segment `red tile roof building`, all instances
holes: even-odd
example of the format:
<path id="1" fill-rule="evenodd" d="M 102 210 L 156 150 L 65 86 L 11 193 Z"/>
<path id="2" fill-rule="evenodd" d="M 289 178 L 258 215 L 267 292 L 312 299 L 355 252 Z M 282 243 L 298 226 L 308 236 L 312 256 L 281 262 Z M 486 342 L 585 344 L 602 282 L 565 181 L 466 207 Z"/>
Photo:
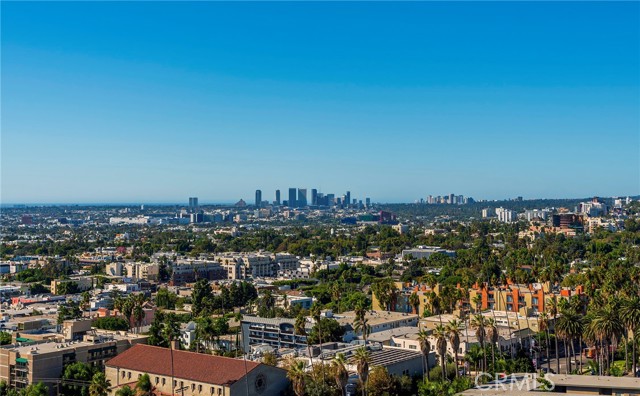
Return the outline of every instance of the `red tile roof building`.
<path id="1" fill-rule="evenodd" d="M 111 382 L 113 395 L 117 389 L 127 385 L 133 388 L 141 375 L 146 373 L 150 376 L 151 384 L 155 387 L 157 395 L 182 395 L 220 395 L 229 396 L 246 395 L 248 385 L 250 395 L 262 396 L 279 395 L 288 385 L 285 370 L 255 362 L 179 350 L 175 350 L 147 345 L 137 345 L 105 363 L 107 377 Z"/>

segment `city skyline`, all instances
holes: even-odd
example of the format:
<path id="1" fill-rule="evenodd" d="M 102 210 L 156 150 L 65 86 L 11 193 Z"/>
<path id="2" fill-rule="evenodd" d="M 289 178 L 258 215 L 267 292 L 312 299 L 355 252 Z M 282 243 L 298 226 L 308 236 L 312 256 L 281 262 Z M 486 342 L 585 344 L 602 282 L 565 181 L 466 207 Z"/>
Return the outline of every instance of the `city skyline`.
<path id="1" fill-rule="evenodd" d="M 1 203 L 74 203 L 183 202 L 186 195 L 201 196 L 204 202 L 252 201 L 257 188 L 272 194 L 270 186 L 282 186 L 283 201 L 287 196 L 286 186 L 314 185 L 321 191 L 351 191 L 353 196 L 370 196 L 375 202 L 412 202 L 434 192 L 458 191 L 479 199 L 615 196 L 640 194 L 639 132 L 640 128 L 640 39 L 637 33 L 640 6 L 637 2 L 619 3 L 251 3 L 8 3 L 2 3 L 2 76 Z"/>

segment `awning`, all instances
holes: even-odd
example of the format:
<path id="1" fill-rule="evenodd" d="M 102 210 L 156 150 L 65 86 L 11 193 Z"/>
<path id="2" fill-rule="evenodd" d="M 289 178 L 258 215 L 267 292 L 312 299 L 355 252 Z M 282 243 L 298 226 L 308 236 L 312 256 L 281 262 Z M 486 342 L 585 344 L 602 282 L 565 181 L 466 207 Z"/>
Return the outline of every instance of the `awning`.
<path id="1" fill-rule="evenodd" d="M 18 357 L 20 358 L 16 358 L 16 363 L 24 363 L 24 364 L 28 363 L 28 360 L 26 358 L 22 358 Z"/>

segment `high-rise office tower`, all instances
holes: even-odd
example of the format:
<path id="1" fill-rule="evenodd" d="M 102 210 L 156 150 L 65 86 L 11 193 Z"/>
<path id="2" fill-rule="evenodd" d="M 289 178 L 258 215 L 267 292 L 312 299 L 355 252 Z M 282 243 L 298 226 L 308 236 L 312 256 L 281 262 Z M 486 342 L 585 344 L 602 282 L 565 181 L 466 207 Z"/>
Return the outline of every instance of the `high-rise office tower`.
<path id="1" fill-rule="evenodd" d="M 365 200 L 367 208 L 368 207 L 372 206 L 371 205 L 371 201 L 370 198 L 367 197 Z"/>
<path id="2" fill-rule="evenodd" d="M 327 194 L 326 197 L 327 206 L 334 206 L 335 202 L 335 195 L 333 194 Z"/>
<path id="3" fill-rule="evenodd" d="M 294 188 L 289 188 L 288 199 L 288 207 L 293 208 L 294 208 L 297 206 L 296 201 L 296 189 Z"/>
<path id="4" fill-rule="evenodd" d="M 315 206 L 319 205 L 318 204 L 318 198 L 317 189 L 312 189 L 311 192 L 311 204 Z"/>
<path id="5" fill-rule="evenodd" d="M 196 212 L 198 209 L 198 198 L 196 197 L 189 197 L 189 210 L 192 212 Z"/>
<path id="6" fill-rule="evenodd" d="M 346 193 L 344 202 L 345 206 L 348 206 L 351 202 L 351 196 L 350 191 L 347 191 Z"/>
<path id="7" fill-rule="evenodd" d="M 281 198 L 280 191 L 278 188 L 275 193 L 275 200 L 277 205 L 280 205 L 281 203 Z"/>
<path id="8" fill-rule="evenodd" d="M 298 188 L 298 193 L 297 206 L 299 207 L 303 207 L 307 206 L 307 190 L 302 188 Z"/>
<path id="9" fill-rule="evenodd" d="M 256 190 L 255 195 L 255 205 L 256 207 L 260 207 L 262 202 L 262 194 L 261 190 Z"/>

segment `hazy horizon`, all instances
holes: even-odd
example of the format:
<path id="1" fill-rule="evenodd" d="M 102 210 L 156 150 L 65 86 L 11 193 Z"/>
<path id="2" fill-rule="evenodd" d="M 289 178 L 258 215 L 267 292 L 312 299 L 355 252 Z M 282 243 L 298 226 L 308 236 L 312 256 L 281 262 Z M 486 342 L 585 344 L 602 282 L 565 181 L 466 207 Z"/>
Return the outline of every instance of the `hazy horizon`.
<path id="1" fill-rule="evenodd" d="M 640 189 L 640 2 L 406 2 L 402 3 L 364 2 L 237 3 L 203 2 L 3 2 L 1 20 L 2 71 L 1 203 L 51 202 L 182 202 L 194 195 L 202 201 L 235 202 L 241 198 L 251 205 L 256 188 L 263 190 L 263 199 L 272 201 L 277 187 L 285 200 L 288 187 L 303 187 L 340 196 L 349 190 L 354 198 L 370 197 L 375 202 L 411 202 L 430 195 L 460 194 L 487 200 L 526 197 L 636 196 Z"/>

